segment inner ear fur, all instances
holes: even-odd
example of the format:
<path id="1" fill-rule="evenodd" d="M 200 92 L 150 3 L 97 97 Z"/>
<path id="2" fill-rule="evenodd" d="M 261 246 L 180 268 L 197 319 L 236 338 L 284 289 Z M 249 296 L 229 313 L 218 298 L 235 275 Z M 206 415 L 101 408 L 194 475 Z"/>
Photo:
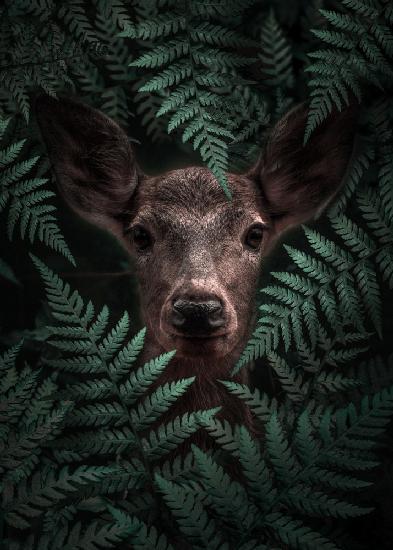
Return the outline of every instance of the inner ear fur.
<path id="1" fill-rule="evenodd" d="M 116 123 L 99 111 L 79 102 L 64 98 L 57 99 L 44 95 L 37 98 L 35 108 L 37 118 L 55 173 L 60 193 L 72 209 L 90 221 L 113 230 L 125 209 L 137 185 L 137 169 L 135 157 L 126 134 Z"/>
<path id="2" fill-rule="evenodd" d="M 277 221 L 281 229 L 304 222 L 319 213 L 337 192 L 342 181 L 352 153 L 355 129 L 356 110 L 353 106 L 341 112 L 333 112 L 313 133 L 307 143 L 303 144 L 308 111 L 305 103 L 289 111 L 276 125 L 272 131 L 265 150 L 260 159 L 248 175 L 256 180 L 261 189 L 268 210 Z"/>

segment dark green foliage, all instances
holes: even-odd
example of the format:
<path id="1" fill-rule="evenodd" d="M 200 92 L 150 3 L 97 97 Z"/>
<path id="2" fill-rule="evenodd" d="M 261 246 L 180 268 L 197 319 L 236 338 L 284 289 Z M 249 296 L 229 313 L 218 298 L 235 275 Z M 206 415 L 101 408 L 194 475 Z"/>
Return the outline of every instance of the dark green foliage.
<path id="1" fill-rule="evenodd" d="M 42 187 L 48 182 L 47 178 L 29 177 L 29 173 L 39 161 L 38 155 L 21 161 L 21 154 L 26 142 L 25 138 L 9 145 L 5 137 L 10 119 L 0 119 L 0 141 L 1 145 L 0 158 L 1 173 L 0 180 L 0 214 L 4 209 L 7 213 L 7 231 L 8 237 L 11 241 L 18 224 L 21 238 L 27 237 L 32 244 L 37 238 L 48 246 L 61 253 L 75 265 L 74 260 L 56 222 L 54 214 L 55 207 L 45 201 L 54 196 L 53 192 Z"/>
<path id="2" fill-rule="evenodd" d="M 15 363 L 22 344 L 18 344 L 3 355 L 0 359 L 0 371 L 2 376 L 0 404 L 0 434 L 1 442 L 0 465 L 0 485 L 2 497 L 2 509 L 4 521 L 10 526 L 20 529 L 29 527 L 31 519 L 42 515 L 49 509 L 66 501 L 70 495 L 79 496 L 91 486 L 95 485 L 109 476 L 116 474 L 116 468 L 82 466 L 71 471 L 66 465 L 58 470 L 55 465 L 45 458 L 47 449 L 55 438 L 59 436 L 64 426 L 66 417 L 72 406 L 71 401 L 57 401 L 55 396 L 56 386 L 52 377 L 39 382 L 40 372 L 27 366 L 18 373 Z"/>
<path id="3" fill-rule="evenodd" d="M 313 74 L 308 84 L 312 87 L 310 109 L 305 137 L 306 142 L 312 131 L 324 120 L 334 107 L 341 110 L 349 103 L 352 94 L 360 101 L 362 97 L 362 88 L 365 82 L 382 89 L 388 82 L 392 83 L 393 36 L 391 27 L 392 17 L 390 4 L 379 0 L 369 2 L 346 0 L 339 1 L 341 11 L 321 9 L 320 12 L 326 21 L 327 29 L 313 29 L 312 31 L 325 47 L 309 54 L 312 60 L 311 65 L 305 69 Z"/>
<path id="4" fill-rule="evenodd" d="M 389 506 L 373 484 L 389 487 L 391 452 L 389 422 L 393 413 L 393 383 L 391 345 L 393 270 L 393 153 L 392 149 L 393 7 L 383 0 L 318 0 L 307 2 L 214 0 L 85 1 L 7 0 L 0 8 L 0 208 L 7 244 L 0 260 L 0 278 L 12 292 L 20 292 L 26 276 L 8 250 L 21 236 L 25 260 L 29 248 L 42 246 L 37 255 L 52 254 L 45 262 L 31 256 L 45 286 L 47 297 L 41 326 L 26 329 L 26 342 L 19 341 L 20 327 L 1 338 L 7 349 L 0 358 L 0 536 L 10 550 L 171 549 L 262 550 L 285 548 L 319 550 L 366 547 L 391 548 L 387 528 L 352 542 L 350 518 L 360 517 L 368 529 L 373 506 L 380 512 Z M 252 360 L 264 360 L 254 368 L 271 378 L 255 388 L 231 379 L 221 381 L 227 392 L 247 406 L 255 422 L 255 435 L 244 425 L 231 425 L 219 407 L 174 415 L 169 421 L 166 415 L 194 382 L 194 377 L 159 382 L 175 351 L 141 362 L 146 329 L 136 331 L 129 313 L 85 299 L 63 279 L 74 275 L 56 253 L 76 263 L 57 222 L 54 193 L 48 189 L 48 163 L 37 138 L 33 105 L 35 94 L 44 92 L 53 96 L 74 95 L 105 112 L 123 126 L 130 136 L 146 138 L 149 157 L 152 144 L 173 145 L 186 154 L 197 151 L 230 197 L 226 171 L 247 170 L 265 144 L 267 128 L 301 100 L 310 102 L 305 142 L 333 110 L 360 103 L 355 150 L 341 190 L 323 218 L 286 237 L 272 257 L 274 266 L 262 278 L 256 329 L 233 372 L 237 372 Z M 205 430 L 215 444 L 214 450 L 191 445 L 180 458 L 179 449 L 199 430 Z M 9 329 L 7 311 L 1 321 Z"/>
<path id="5" fill-rule="evenodd" d="M 156 475 L 156 484 L 180 529 L 196 547 L 237 548 L 248 539 L 252 548 L 252 535 L 260 542 L 280 544 L 283 540 L 292 548 L 337 548 L 333 541 L 315 531 L 305 522 L 292 518 L 290 514 L 325 518 L 329 516 L 337 518 L 355 517 L 370 512 L 368 507 L 360 506 L 348 498 L 348 492 L 365 488 L 370 483 L 360 478 L 363 471 L 375 466 L 376 462 L 372 450 L 379 435 L 389 420 L 393 407 L 393 390 L 389 388 L 377 394 L 371 399 L 364 397 L 358 411 L 353 404 L 333 411 L 329 408 L 311 414 L 307 408 L 296 416 L 294 421 L 283 411 L 278 413 L 272 406 L 266 426 L 265 446 L 261 446 L 243 426 L 227 427 L 225 441 L 222 445 L 238 462 L 245 480 L 245 486 L 234 480 L 215 459 L 195 446 L 193 451 L 199 474 L 198 480 L 178 482 Z M 213 419 L 206 426 L 210 433 L 217 431 L 217 421 Z M 295 428 L 293 436 L 288 435 L 290 427 Z M 367 451 L 367 459 L 359 453 Z"/>
<path id="6" fill-rule="evenodd" d="M 233 113 L 233 106 L 225 93 L 228 88 L 236 84 L 237 76 L 232 70 L 252 62 L 248 58 L 233 51 L 237 48 L 243 48 L 252 44 L 249 40 L 216 20 L 218 15 L 225 21 L 233 17 L 232 2 L 222 2 L 218 13 L 214 5 L 209 6 L 199 2 L 184 1 L 170 4 L 170 9 L 165 10 L 165 14 L 147 18 L 125 28 L 120 36 L 149 41 L 154 40 L 155 46 L 131 63 L 133 67 L 148 69 L 157 73 L 139 88 L 139 92 L 166 93 L 156 114 L 157 118 L 172 112 L 168 122 L 168 134 L 182 126 L 183 130 L 182 138 L 183 142 L 192 141 L 193 148 L 199 150 L 203 160 L 212 171 L 229 197 L 230 195 L 225 174 L 228 168 L 228 141 L 234 139 L 233 131 L 237 126 L 236 122 L 231 121 L 229 108 Z M 228 110 L 221 109 L 228 100 Z"/>

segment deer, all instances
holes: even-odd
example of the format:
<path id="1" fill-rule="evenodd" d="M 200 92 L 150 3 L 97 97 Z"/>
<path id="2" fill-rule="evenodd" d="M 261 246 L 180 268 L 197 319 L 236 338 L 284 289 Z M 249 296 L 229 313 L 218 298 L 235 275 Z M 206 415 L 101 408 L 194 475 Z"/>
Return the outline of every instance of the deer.
<path id="1" fill-rule="evenodd" d="M 142 318 L 147 330 L 141 363 L 170 350 L 176 350 L 175 356 L 157 381 L 156 386 L 172 380 L 194 376 L 195 381 L 160 421 L 169 420 L 182 413 L 221 407 L 219 415 L 233 425 L 242 424 L 252 428 L 253 422 L 250 411 L 238 398 L 230 394 L 219 380 L 228 379 L 249 338 L 256 320 L 255 296 L 263 262 L 283 233 L 320 215 L 340 189 L 353 150 L 354 114 L 352 108 L 334 112 L 315 130 L 304 146 L 303 139 L 307 116 L 307 104 L 302 104 L 289 111 L 273 127 L 256 163 L 243 173 L 227 173 L 227 179 L 233 198 L 228 199 L 211 171 L 203 166 L 191 166 L 152 176 L 144 174 L 138 165 L 135 152 L 124 130 L 102 112 L 73 99 L 42 96 L 36 102 L 37 119 L 55 174 L 60 193 L 72 210 L 89 222 L 107 230 L 119 241 L 132 259 L 138 282 Z M 249 370 L 243 369 L 234 379 L 248 384 Z M 206 435 L 199 435 L 199 445 L 208 446 Z"/>

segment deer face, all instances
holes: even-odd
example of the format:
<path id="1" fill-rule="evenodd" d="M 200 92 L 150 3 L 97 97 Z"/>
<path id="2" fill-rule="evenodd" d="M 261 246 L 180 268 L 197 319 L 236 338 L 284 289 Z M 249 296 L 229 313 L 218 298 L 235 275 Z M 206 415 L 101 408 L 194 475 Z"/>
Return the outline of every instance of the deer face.
<path id="1" fill-rule="evenodd" d="M 125 239 L 137 267 L 142 307 L 145 323 L 164 349 L 177 349 L 177 356 L 221 356 L 229 354 L 233 348 L 246 338 L 252 318 L 252 304 L 262 255 L 269 228 L 269 215 L 264 210 L 257 186 L 243 177 L 231 175 L 229 179 L 234 199 L 229 203 L 210 171 L 203 168 L 190 168 L 170 172 L 160 177 L 143 179 L 138 186 L 130 206 L 130 215 L 126 224 Z"/>

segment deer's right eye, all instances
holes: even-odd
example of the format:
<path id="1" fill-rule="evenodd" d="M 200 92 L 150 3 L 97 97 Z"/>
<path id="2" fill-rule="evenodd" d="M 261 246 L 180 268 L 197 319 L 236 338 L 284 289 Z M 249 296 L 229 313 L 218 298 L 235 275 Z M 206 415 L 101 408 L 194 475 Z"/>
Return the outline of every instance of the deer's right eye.
<path id="1" fill-rule="evenodd" d="M 131 231 L 132 238 L 135 245 L 138 251 L 145 251 L 152 247 L 153 243 L 153 239 L 151 235 L 148 230 L 141 225 L 135 225 Z"/>

